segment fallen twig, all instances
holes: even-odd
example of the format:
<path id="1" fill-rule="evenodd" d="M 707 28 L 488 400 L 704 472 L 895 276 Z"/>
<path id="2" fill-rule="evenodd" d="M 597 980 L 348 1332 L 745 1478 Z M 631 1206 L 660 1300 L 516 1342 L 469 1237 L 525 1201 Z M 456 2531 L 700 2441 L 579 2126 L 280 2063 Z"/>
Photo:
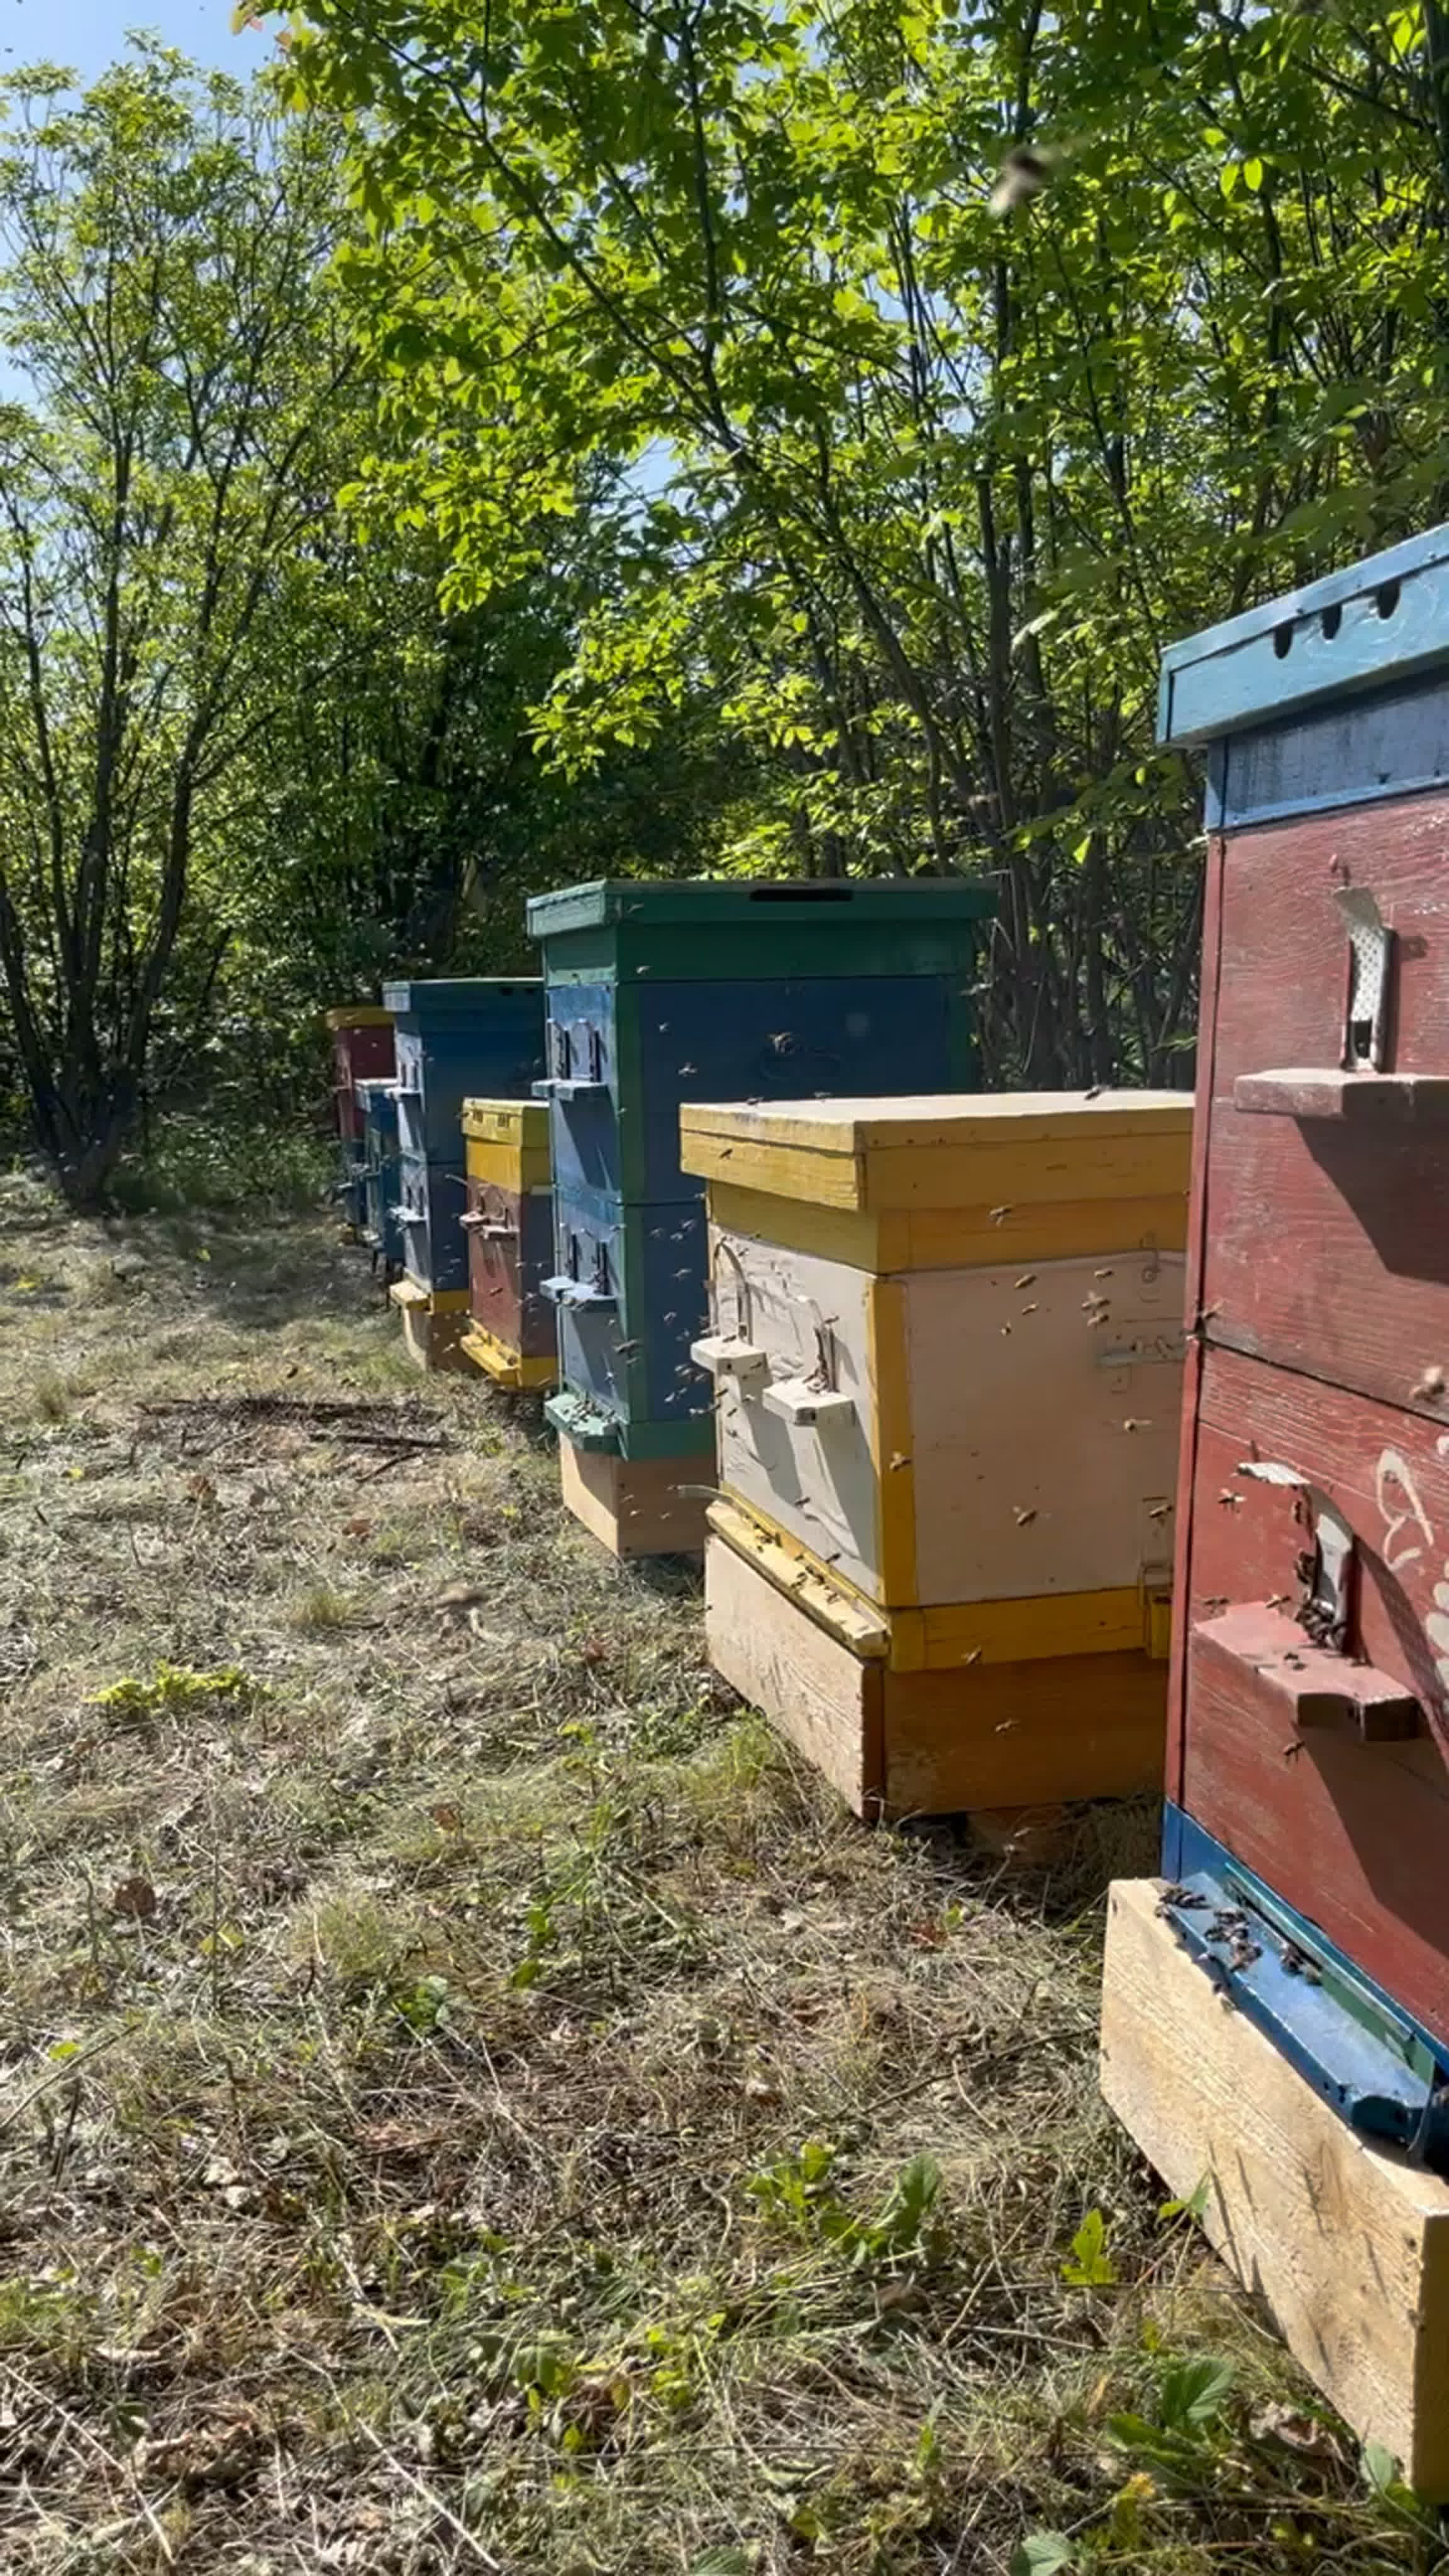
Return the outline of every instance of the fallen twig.
<path id="1" fill-rule="evenodd" d="M 311 1440 L 347 1446 L 383 1448 L 401 1451 L 445 1452 L 450 1445 L 446 1438 L 362 1429 L 338 1429 L 316 1428 L 310 1434 Z"/>

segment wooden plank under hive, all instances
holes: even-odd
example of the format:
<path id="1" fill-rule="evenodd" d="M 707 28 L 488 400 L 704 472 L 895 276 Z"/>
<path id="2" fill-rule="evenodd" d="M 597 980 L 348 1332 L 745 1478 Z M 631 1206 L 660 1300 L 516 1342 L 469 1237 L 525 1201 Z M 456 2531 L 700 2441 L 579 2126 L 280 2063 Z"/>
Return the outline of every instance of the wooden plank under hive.
<path id="1" fill-rule="evenodd" d="M 859 1811 L 888 1815 L 1030 1805 L 1142 1789 L 1161 1777 L 1191 1105 L 1179 1094 L 1113 1093 L 687 1106 L 680 1116 L 685 1166 L 708 1176 L 713 1312 L 694 1354 L 716 1387 L 717 1481 L 707 1554 L 709 1638 L 715 1665 L 812 1753 Z"/>
<path id="2" fill-rule="evenodd" d="M 1123 1881 L 1110 1892 L 1103 1991 L 1101 2081 L 1106 2099 L 1174 2195 L 1187 2202 L 1202 2194 L 1205 2232 L 1245 2289 L 1273 2318 L 1301 2366 L 1364 2439 L 1384 2445 L 1424 2499 L 1449 2501 L 1449 2183 L 1351 2131 L 1244 2013 L 1232 2011 L 1180 1947 L 1165 1914 L 1161 1882 Z"/>
<path id="3" fill-rule="evenodd" d="M 432 1291 L 407 1276 L 390 1285 L 389 1300 L 401 1319 L 405 1352 L 416 1365 L 430 1371 L 467 1369 L 469 1363 L 462 1346 L 469 1324 L 468 1291 Z"/>
<path id="4" fill-rule="evenodd" d="M 554 1309 L 542 1290 L 552 1266 L 553 1232 L 547 1108 L 538 1102 L 468 1098 L 461 1107 L 468 1203 L 463 1222 L 468 1239 L 470 1319 L 461 1344 L 466 1356 L 497 1385 L 511 1392 L 546 1389 L 555 1382 L 557 1365 Z"/>
<path id="5" fill-rule="evenodd" d="M 615 881 L 559 891 L 529 904 L 529 928 L 542 944 L 548 989 L 548 1073 L 538 1088 L 550 1109 L 556 1253 L 546 1288 L 558 1311 L 559 1384 L 547 1416 L 573 1455 L 564 1489 L 575 1501 L 588 1489 L 590 1527 L 611 1527 L 609 1493 L 619 1495 L 631 1552 L 642 1552 L 647 1529 L 674 1546 L 682 1518 L 640 1500 L 657 1462 L 678 1481 L 707 1481 L 713 1435 L 710 1403 L 689 1354 L 707 1319 L 707 1263 L 702 1180 L 680 1166 L 679 1104 L 709 1096 L 770 1099 L 944 1085 L 967 1090 L 976 1078 L 973 986 L 978 942 L 995 900 L 985 888 L 948 879 L 769 885 Z"/>

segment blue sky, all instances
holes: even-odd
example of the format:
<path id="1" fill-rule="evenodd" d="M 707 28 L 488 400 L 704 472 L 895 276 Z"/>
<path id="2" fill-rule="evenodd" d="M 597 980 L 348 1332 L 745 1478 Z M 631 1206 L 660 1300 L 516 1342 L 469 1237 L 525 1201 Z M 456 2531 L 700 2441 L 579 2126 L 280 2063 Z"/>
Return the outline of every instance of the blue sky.
<path id="1" fill-rule="evenodd" d="M 244 74 L 268 57 L 272 39 L 252 31 L 233 37 L 230 26 L 233 0 L 0 0 L 0 69 L 10 70 L 32 61 L 47 60 L 75 67 L 84 80 L 93 77 L 124 50 L 126 32 L 133 27 L 153 31 L 197 60 Z"/>

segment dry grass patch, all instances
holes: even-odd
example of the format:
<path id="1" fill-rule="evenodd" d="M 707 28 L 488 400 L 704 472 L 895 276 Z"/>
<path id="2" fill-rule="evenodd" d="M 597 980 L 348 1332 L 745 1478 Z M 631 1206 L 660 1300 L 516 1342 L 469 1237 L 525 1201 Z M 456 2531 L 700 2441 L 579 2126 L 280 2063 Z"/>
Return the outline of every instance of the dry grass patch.
<path id="1" fill-rule="evenodd" d="M 1100 1884 L 1142 1821 L 1097 1818 L 1051 1882 L 972 1856 L 951 1831 L 867 1835 L 714 1687 L 703 1661 L 697 1587 L 675 1568 L 623 1573 L 562 1519 L 538 1426 L 467 1382 L 418 1381 L 360 1264 L 317 1226 L 73 1225 L 25 1194 L 0 1209 L 0 1699 L 4 2203 L 0 2298 L 1 2561 L 21 2572 L 362 2570 L 384 2576 L 484 2567 L 522 2576 L 1003 2576 L 1012 2563 L 1214 2576 L 1330 2565 L 1365 2576 L 1417 2576 L 1442 2562 L 1434 2524 L 1373 2484 L 1181 2221 L 1168 2221 L 1093 2086 Z"/>

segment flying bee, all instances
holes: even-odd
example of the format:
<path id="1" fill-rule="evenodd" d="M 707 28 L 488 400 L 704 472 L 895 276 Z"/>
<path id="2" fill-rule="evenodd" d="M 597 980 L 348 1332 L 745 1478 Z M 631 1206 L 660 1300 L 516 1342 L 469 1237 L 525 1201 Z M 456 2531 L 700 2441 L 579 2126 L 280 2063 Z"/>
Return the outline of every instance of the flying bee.
<path id="1" fill-rule="evenodd" d="M 1042 193 L 1065 156 L 1060 148 L 1043 144 L 1032 146 L 1018 143 L 1008 151 L 1000 164 L 989 198 L 990 212 L 999 217 L 1007 216 Z"/>

